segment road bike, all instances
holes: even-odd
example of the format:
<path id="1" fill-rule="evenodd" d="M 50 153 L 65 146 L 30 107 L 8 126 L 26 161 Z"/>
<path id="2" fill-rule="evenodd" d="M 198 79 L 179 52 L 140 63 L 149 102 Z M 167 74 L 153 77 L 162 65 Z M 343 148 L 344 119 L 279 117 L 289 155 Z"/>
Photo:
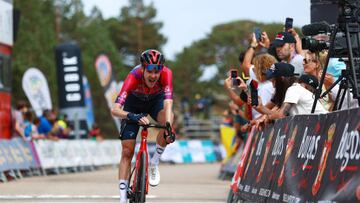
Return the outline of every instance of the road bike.
<path id="1" fill-rule="evenodd" d="M 153 128 L 164 129 L 167 131 L 167 135 L 171 135 L 172 131 L 170 123 L 167 122 L 166 125 L 150 124 L 145 125 L 137 124 L 142 127 L 141 136 L 141 141 L 139 150 L 136 156 L 136 161 L 134 167 L 131 172 L 129 179 L 130 184 L 132 179 L 132 184 L 127 192 L 128 198 L 131 203 L 141 203 L 145 202 L 149 184 L 148 181 L 148 157 L 147 144 L 148 128 Z"/>

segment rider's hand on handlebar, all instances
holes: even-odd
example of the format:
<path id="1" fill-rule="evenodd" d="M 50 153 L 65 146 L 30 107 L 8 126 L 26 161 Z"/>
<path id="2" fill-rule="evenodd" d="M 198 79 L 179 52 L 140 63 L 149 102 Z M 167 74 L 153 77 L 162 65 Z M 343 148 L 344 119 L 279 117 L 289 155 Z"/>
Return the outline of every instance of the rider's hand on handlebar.
<path id="1" fill-rule="evenodd" d="M 147 115 L 140 113 L 141 114 L 137 114 L 129 112 L 127 115 L 127 118 L 131 121 L 141 124 L 146 125 L 150 123 L 150 122 L 146 116 Z"/>
<path id="2" fill-rule="evenodd" d="M 173 143 L 175 141 L 176 137 L 175 133 L 172 130 L 171 126 L 169 122 L 166 123 L 167 128 L 164 133 L 164 139 L 166 140 L 167 144 Z"/>

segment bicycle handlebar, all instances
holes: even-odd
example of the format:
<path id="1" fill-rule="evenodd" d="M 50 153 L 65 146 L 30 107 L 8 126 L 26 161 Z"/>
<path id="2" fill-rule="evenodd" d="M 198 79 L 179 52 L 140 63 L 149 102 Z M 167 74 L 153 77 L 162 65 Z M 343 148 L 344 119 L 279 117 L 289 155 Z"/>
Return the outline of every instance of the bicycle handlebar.
<path id="1" fill-rule="evenodd" d="M 158 128 L 165 129 L 169 132 L 167 133 L 171 133 L 171 126 L 169 122 L 168 123 L 167 121 L 165 125 L 161 125 L 152 123 L 146 124 L 140 124 L 136 122 L 127 120 L 126 123 L 129 124 L 133 124 L 146 128 Z"/>

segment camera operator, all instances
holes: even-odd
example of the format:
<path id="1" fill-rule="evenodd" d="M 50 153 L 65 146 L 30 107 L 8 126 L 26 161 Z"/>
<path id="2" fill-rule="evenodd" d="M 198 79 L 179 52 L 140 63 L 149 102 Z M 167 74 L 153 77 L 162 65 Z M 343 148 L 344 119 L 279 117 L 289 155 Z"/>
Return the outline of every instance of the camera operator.
<path id="1" fill-rule="evenodd" d="M 307 73 L 318 77 L 319 81 L 323 73 L 324 66 L 326 63 L 328 57 L 330 57 L 328 66 L 325 73 L 324 78 L 321 94 L 322 95 L 325 91 L 329 90 L 330 92 L 319 98 L 320 103 L 327 109 L 331 112 L 334 108 L 334 105 L 340 89 L 340 81 L 331 88 L 331 87 L 336 80 L 341 76 L 343 71 L 348 71 L 345 63 L 340 59 L 333 56 L 328 56 L 328 51 L 331 43 L 329 39 L 329 34 L 333 32 L 328 24 L 323 22 L 319 22 L 304 26 L 302 30 L 307 37 L 302 39 L 302 47 L 308 50 L 305 55 L 304 64 L 304 71 Z M 358 107 L 357 99 L 353 99 L 353 95 L 349 89 L 351 87 L 346 87 L 346 89 L 343 102 L 341 108 L 338 104 L 336 109 L 345 109 Z M 337 49 L 343 51 L 348 45 L 344 44 L 341 37 L 336 37 L 335 41 L 337 41 L 338 45 Z M 339 94 L 339 101 L 340 103 L 341 96 Z M 338 57 L 339 54 L 335 55 Z"/>

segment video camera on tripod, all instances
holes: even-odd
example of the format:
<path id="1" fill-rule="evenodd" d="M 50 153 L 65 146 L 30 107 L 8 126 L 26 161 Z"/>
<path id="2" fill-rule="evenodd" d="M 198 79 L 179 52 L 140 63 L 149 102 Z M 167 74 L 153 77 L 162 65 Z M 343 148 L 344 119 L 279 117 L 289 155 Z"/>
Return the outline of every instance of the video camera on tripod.
<path id="1" fill-rule="evenodd" d="M 302 45 L 303 49 L 307 49 L 312 52 L 317 53 L 324 50 L 328 50 L 328 54 L 322 75 L 320 81 L 319 86 L 315 92 L 315 99 L 312 110 L 312 114 L 315 110 L 318 99 L 329 93 L 333 87 L 340 83 L 340 87 L 335 100 L 335 104 L 333 110 L 337 110 L 341 108 L 346 94 L 349 89 L 353 96 L 353 98 L 358 100 L 358 104 L 360 107 L 360 33 L 360 1 L 356 0 L 338 0 L 339 14 L 337 24 L 330 25 L 325 22 L 319 22 L 303 26 L 302 31 L 306 37 L 302 39 Z M 339 58 L 340 61 L 344 61 L 346 65 L 346 68 L 341 75 L 327 91 L 321 94 L 321 92 L 330 58 Z"/>

